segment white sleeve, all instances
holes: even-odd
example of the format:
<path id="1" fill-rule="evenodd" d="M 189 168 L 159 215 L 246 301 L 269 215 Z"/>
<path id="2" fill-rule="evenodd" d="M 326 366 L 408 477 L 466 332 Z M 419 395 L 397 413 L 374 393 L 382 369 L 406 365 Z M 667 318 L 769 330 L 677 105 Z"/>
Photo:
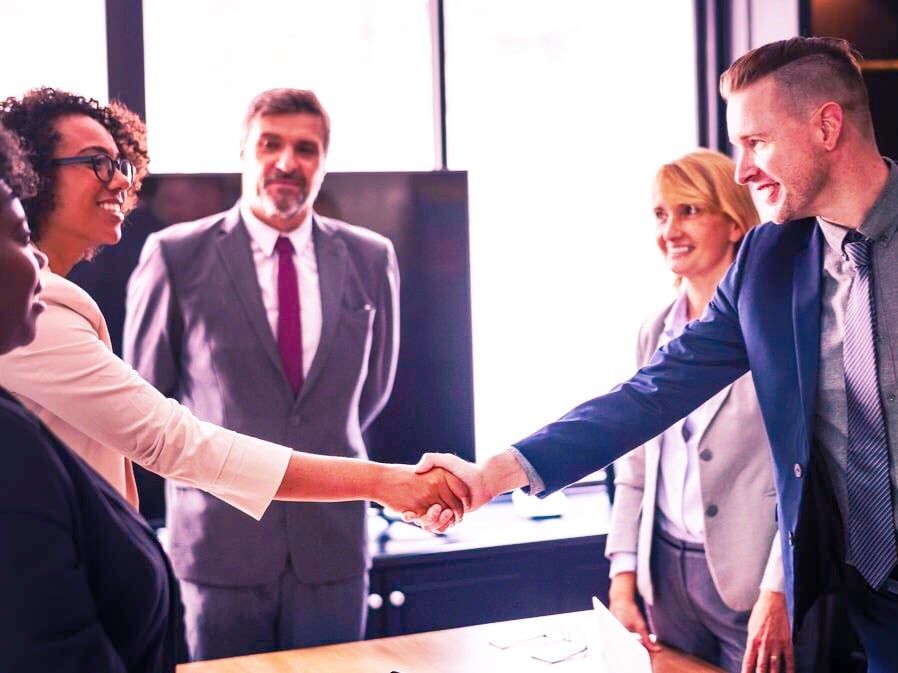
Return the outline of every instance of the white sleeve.
<path id="1" fill-rule="evenodd" d="M 263 515 L 283 479 L 291 453 L 289 448 L 230 431 L 197 419 L 184 406 L 162 395 L 105 346 L 87 317 L 65 306 L 50 304 L 38 321 L 38 337 L 30 344 L 0 357 L 0 383 L 19 397 L 26 398 L 42 409 L 41 419 L 90 464 L 98 446 L 82 452 L 86 439 L 125 456 L 161 476 L 186 483 L 209 492 L 257 519 Z"/>

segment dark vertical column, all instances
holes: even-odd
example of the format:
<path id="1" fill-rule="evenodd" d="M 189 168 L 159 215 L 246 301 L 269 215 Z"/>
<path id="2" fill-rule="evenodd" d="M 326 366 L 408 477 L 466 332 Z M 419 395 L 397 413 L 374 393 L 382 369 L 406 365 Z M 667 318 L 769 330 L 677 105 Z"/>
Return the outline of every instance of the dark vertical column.
<path id="1" fill-rule="evenodd" d="M 119 100 L 146 120 L 146 113 L 142 0 L 106 0 L 107 60 L 109 98 Z"/>
<path id="2" fill-rule="evenodd" d="M 695 0 L 695 14 L 697 97 L 698 112 L 697 116 L 699 145 L 726 152 L 728 148 L 725 114 L 725 105 L 718 92 L 719 77 L 731 61 L 731 15 L 729 3 L 725 0 Z"/>

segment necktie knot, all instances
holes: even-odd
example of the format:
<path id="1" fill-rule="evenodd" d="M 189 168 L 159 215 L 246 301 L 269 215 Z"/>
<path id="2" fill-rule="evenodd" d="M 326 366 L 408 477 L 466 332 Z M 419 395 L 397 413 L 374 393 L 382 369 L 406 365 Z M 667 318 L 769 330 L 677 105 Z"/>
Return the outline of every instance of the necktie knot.
<path id="1" fill-rule="evenodd" d="M 278 253 L 279 257 L 292 256 L 294 248 L 292 243 L 288 237 L 280 236 L 275 245 L 275 251 Z"/>
<path id="2" fill-rule="evenodd" d="M 843 244 L 843 251 L 856 268 L 865 268 L 870 266 L 871 249 L 872 241 L 855 231 L 851 231 L 845 237 Z"/>

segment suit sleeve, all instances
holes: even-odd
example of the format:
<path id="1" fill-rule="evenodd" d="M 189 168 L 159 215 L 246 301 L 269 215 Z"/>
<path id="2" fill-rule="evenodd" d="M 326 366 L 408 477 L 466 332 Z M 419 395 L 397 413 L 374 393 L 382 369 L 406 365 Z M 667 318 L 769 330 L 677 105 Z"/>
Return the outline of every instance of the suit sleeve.
<path id="1" fill-rule="evenodd" d="M 399 348 L 399 287 L 400 281 L 398 264 L 394 249 L 391 243 L 387 241 L 381 266 L 378 286 L 376 290 L 376 311 L 374 319 L 371 351 L 369 357 L 368 372 L 360 400 L 360 426 L 363 431 L 370 425 L 387 403 L 395 380 Z"/>
<path id="2" fill-rule="evenodd" d="M 146 242 L 139 262 L 128 282 L 126 305 L 126 316 L 123 335 L 123 359 L 140 372 L 142 377 L 167 396 L 175 396 L 180 375 L 179 362 L 179 350 L 183 333 L 183 326 L 162 249 L 158 237 L 151 235 Z"/>
<path id="3" fill-rule="evenodd" d="M 0 453 L 0 553 L 0 655 L 0 671 L 30 671 L 126 673 L 125 666 L 101 623 L 75 535 L 73 519 L 77 504 L 66 474 L 37 428 L 0 410 L 0 426 L 4 435 L 3 449 Z"/>
<path id="4" fill-rule="evenodd" d="M 751 252 L 752 230 L 743 242 L 736 261 L 721 282 L 705 314 L 700 320 L 689 324 L 681 336 L 669 342 L 655 354 L 648 365 L 607 394 L 581 404 L 559 419 L 516 443 L 516 447 L 533 466 L 546 484 L 544 496 L 606 465 L 665 430 L 748 370 L 748 362 L 737 310 L 739 291 L 746 259 Z"/>

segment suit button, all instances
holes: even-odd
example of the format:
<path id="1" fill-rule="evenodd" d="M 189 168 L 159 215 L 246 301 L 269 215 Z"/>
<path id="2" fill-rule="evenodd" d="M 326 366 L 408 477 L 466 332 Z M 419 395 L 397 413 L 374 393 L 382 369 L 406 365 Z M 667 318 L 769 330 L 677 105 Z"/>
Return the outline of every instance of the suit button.
<path id="1" fill-rule="evenodd" d="M 294 427 L 296 427 L 300 425 L 301 419 L 299 415 L 292 415 L 289 420 L 289 424 Z"/>
<path id="2" fill-rule="evenodd" d="M 788 533 L 788 541 L 790 546 L 794 546 L 794 532 L 790 531 Z"/>
<path id="3" fill-rule="evenodd" d="M 712 452 L 708 449 L 705 449 L 700 452 L 699 456 L 701 460 L 705 461 L 709 461 L 711 460 L 713 456 Z"/>
<path id="4" fill-rule="evenodd" d="M 795 478 L 801 478 L 802 476 L 802 468 L 800 464 L 796 462 L 793 469 Z"/>
<path id="5" fill-rule="evenodd" d="M 895 402 L 896 398 L 896 395 L 894 394 L 890 394 L 887 396 L 887 400 L 890 402 Z"/>
<path id="6" fill-rule="evenodd" d="M 717 506 L 712 504 L 706 509 L 706 516 L 711 517 L 715 517 L 718 512 L 718 508 Z"/>

